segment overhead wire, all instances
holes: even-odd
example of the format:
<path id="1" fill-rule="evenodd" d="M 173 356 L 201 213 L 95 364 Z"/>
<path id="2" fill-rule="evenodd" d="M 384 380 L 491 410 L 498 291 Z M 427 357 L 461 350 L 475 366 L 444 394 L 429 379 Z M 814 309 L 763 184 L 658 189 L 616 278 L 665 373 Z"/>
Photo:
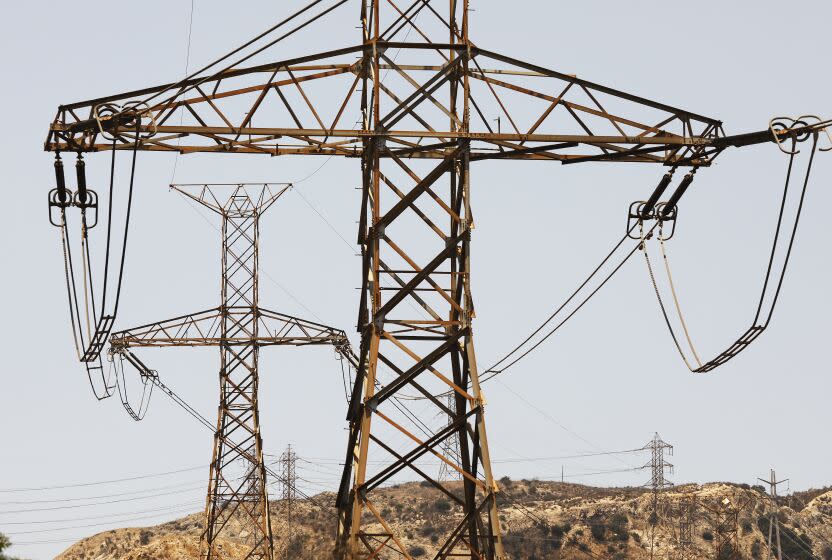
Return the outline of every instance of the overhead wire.
<path id="1" fill-rule="evenodd" d="M 34 499 L 20 500 L 0 501 L 0 505 L 16 505 L 39 504 L 61 503 L 87 501 L 116 497 L 131 496 L 158 492 L 162 490 L 180 489 L 184 491 L 203 487 L 203 485 L 195 486 L 190 486 L 183 488 L 181 484 L 176 484 L 139 490 L 91 496 L 48 499 Z"/>
<path id="2" fill-rule="evenodd" d="M 6 521 L 2 522 L 3 526 L 16 525 L 37 525 L 83 521 L 102 519 L 110 519 L 114 517 L 135 515 L 158 512 L 163 512 L 190 507 L 204 506 L 204 501 L 195 501 L 157 508 L 154 508 L 129 512 L 80 517 L 75 516 L 67 518 L 44 520 L 18 521 Z"/>
<path id="3" fill-rule="evenodd" d="M 506 365 L 499 367 L 523 348 L 564 310 L 581 292 L 603 268 L 606 263 L 614 256 L 636 226 L 635 223 L 622 238 L 614 245 L 612 250 L 603 258 L 601 262 L 555 311 L 528 336 L 519 344 L 483 372 L 481 383 L 487 382 L 510 368 L 533 352 L 554 334 L 595 296 L 632 256 L 639 248 L 639 243 L 634 244 L 632 248 L 602 281 L 563 319 L 552 328 L 541 338 Z M 650 229 L 651 234 L 658 224 L 654 224 Z"/>
<path id="4" fill-rule="evenodd" d="M 597 451 L 602 452 L 603 450 L 592 442 L 566 426 L 553 417 L 550 413 L 537 406 L 522 395 L 500 380 L 496 380 L 500 385 L 511 393 L 550 422 L 557 426 L 571 435 L 596 449 Z M 611 455 L 619 462 L 629 467 L 634 467 L 618 457 L 618 455 Z"/>
<path id="5" fill-rule="evenodd" d="M 92 280 L 92 265 L 89 256 L 88 224 L 86 220 L 86 207 L 81 210 L 81 240 L 84 308 L 87 325 L 88 340 L 85 341 L 78 298 L 78 290 L 72 254 L 72 244 L 68 231 L 68 225 L 66 217 L 67 204 L 60 207 L 61 217 L 60 226 L 71 324 L 78 360 L 84 363 L 91 388 L 96 399 L 101 400 L 111 397 L 116 386 L 111 385 L 111 376 L 105 377 L 103 362 L 100 355 L 104 340 L 109 333 L 118 311 L 123 281 L 134 189 L 137 153 L 140 140 L 140 119 L 136 119 L 135 136 L 133 144 L 129 183 L 122 244 L 115 297 L 112 313 L 107 315 L 107 302 L 112 231 L 113 194 L 115 179 L 115 149 L 112 150 L 110 173 L 110 191 L 108 205 L 107 232 L 105 250 L 104 277 L 102 285 L 100 314 L 96 312 L 94 287 Z M 98 389 L 92 375 L 95 370 L 99 371 L 102 387 Z M 63 177 L 63 167 L 57 154 L 56 157 L 56 173 Z M 90 317 L 90 301 L 92 306 L 95 331 L 93 335 Z M 79 167 L 79 185 L 81 180 L 83 167 Z M 82 161 L 79 155 L 79 166 Z"/>
<path id="6" fill-rule="evenodd" d="M 527 458 L 518 458 L 492 459 L 491 463 L 517 463 L 559 460 L 596 457 L 609 456 L 621 454 L 629 454 L 639 452 L 643 452 L 645 448 L 637 448 L 633 449 L 616 451 L 603 451 L 592 453 L 587 453 L 567 455 Z"/>
<path id="7" fill-rule="evenodd" d="M 194 14 L 194 8 L 195 0 L 191 0 L 187 39 L 184 75 L 186 80 L 189 69 L 191 46 Z M 171 177 L 169 184 L 174 184 L 180 152 L 177 150 L 175 154 Z M 184 115 L 185 109 L 184 106 L 180 108 L 180 120 L 179 125 L 182 126 L 184 122 Z M 177 149 L 181 144 L 181 136 L 177 136 Z"/>
<path id="8" fill-rule="evenodd" d="M 84 528 L 100 527 L 120 523 L 150 519 L 156 519 L 161 516 L 157 514 L 155 515 L 149 515 L 130 517 L 122 519 L 118 519 L 110 522 L 75 525 L 60 527 L 53 527 L 46 529 L 38 529 L 14 532 L 6 532 L 7 535 L 20 535 L 46 533 L 60 532 Z M 185 508 L 181 507 L 179 509 L 170 511 L 170 514 L 179 514 L 185 511 Z"/>
<path id="9" fill-rule="evenodd" d="M 230 70 L 297 32 L 336 9 L 349 0 L 340 0 L 332 6 L 274 40 L 246 55 L 242 58 L 218 71 L 189 86 L 186 85 L 188 81 L 196 77 L 203 72 L 215 66 L 247 48 L 303 14 L 322 2 L 324 0 L 314 0 L 302 8 L 255 37 L 210 63 L 197 70 L 178 82 L 171 84 L 143 99 L 143 103 L 148 104 L 152 100 L 169 91 L 179 87 L 178 91 L 171 97 L 156 104 L 159 105 L 168 103 L 177 97 L 197 87 L 212 77 L 219 75 Z"/>
<path id="10" fill-rule="evenodd" d="M 0 514 L 16 514 L 63 510 L 114 504 L 119 503 L 137 501 L 154 498 L 167 496 L 175 494 L 180 494 L 193 491 L 198 488 L 188 488 L 190 489 L 167 492 L 145 496 L 140 496 L 107 501 L 98 502 L 87 504 L 78 504 L 40 508 L 35 508 L 12 510 L 6 510 L 0 511 Z M 205 487 L 201 485 L 200 488 Z"/>
<path id="11" fill-rule="evenodd" d="M 664 236 L 660 233 L 659 240 L 671 293 L 675 304 L 678 319 L 683 329 L 697 366 L 693 367 L 681 345 L 668 313 L 651 264 L 646 241 L 642 243 L 648 273 L 656 295 L 664 322 L 679 353 L 688 369 L 695 373 L 709 372 L 729 361 L 750 346 L 769 326 L 775 310 L 789 263 L 801 216 L 814 160 L 818 145 L 818 134 L 814 133 L 812 147 L 806 169 L 784 255 L 781 262 L 774 292 L 770 294 L 770 289 L 775 260 L 781 247 L 779 242 L 783 233 L 784 219 L 789 193 L 796 150 L 790 152 L 784 187 L 768 263 L 755 315 L 749 328 L 730 345 L 707 362 L 702 363 L 690 337 L 678 297 L 664 244 Z"/>
<path id="12" fill-rule="evenodd" d="M 203 469 L 203 466 L 198 466 L 163 472 L 144 475 L 99 481 L 56 485 L 39 487 L 17 488 L 4 488 L 0 489 L 0 493 L 8 493 L 29 492 L 73 488 L 87 487 L 118 483 L 162 477 L 187 472 L 191 472 L 198 469 Z"/>

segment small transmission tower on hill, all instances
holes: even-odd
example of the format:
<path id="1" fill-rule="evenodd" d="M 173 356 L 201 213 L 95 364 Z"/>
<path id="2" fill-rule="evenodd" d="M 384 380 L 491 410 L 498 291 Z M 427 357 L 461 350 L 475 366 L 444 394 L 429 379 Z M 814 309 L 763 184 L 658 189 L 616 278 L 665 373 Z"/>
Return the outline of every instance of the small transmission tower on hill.
<path id="1" fill-rule="evenodd" d="M 777 560 L 783 560 L 782 548 L 781 546 L 779 520 L 777 515 L 778 507 L 778 499 L 777 486 L 789 479 L 777 480 L 774 469 L 770 469 L 770 478 L 767 480 L 760 478 L 758 480 L 769 486 L 769 495 L 772 507 L 769 517 L 767 543 L 768 547 L 767 560 L 771 558 L 776 545 L 776 556 Z"/>
<path id="2" fill-rule="evenodd" d="M 658 509 L 659 495 L 664 489 L 673 485 L 670 481 L 665 478 L 665 472 L 668 471 L 672 474 L 674 465 L 665 460 L 665 455 L 673 455 L 673 445 L 663 441 L 658 433 L 655 433 L 653 439 L 646 445 L 642 449 L 651 451 L 651 461 L 644 466 L 644 469 L 651 468 L 651 479 L 649 483 L 644 486 L 651 488 L 652 494 L 652 499 L 651 524 L 656 525 L 658 518 Z"/>
<path id="3" fill-rule="evenodd" d="M 286 514 L 287 526 L 285 540 L 285 558 L 289 559 L 292 545 L 293 529 L 293 509 L 294 503 L 297 497 L 297 476 L 296 469 L 297 455 L 293 450 L 290 443 L 281 455 L 278 462 L 280 466 L 281 479 L 281 498 L 286 510 Z"/>
<path id="4" fill-rule="evenodd" d="M 285 345 L 331 345 L 344 352 L 349 345 L 344 332 L 259 307 L 259 218 L 291 186 L 291 184 L 256 184 L 227 184 L 171 185 L 173 189 L 220 215 L 222 219 L 221 286 L 221 303 L 218 307 L 115 333 L 111 337 L 112 354 L 120 359 L 125 359 L 138 369 L 144 383 L 155 382 L 158 376 L 129 350 L 134 347 L 215 346 L 221 348 L 220 397 L 206 504 L 203 559 L 211 560 L 223 558 L 216 544 L 219 539 L 232 539 L 230 522 L 235 519 L 244 530 L 245 551 L 241 558 L 248 560 L 274 560 L 273 537 L 269 511 L 259 412 L 259 351 L 262 346 Z"/>

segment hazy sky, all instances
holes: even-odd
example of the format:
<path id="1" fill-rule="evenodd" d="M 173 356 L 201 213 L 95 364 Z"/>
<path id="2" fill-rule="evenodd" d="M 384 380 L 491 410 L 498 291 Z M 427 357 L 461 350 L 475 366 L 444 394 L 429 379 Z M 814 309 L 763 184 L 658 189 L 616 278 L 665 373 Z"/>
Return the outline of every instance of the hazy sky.
<path id="1" fill-rule="evenodd" d="M 212 436 L 159 394 L 143 423 L 132 422 L 115 398 L 97 404 L 74 357 L 64 293 L 59 235 L 46 221 L 46 194 L 53 185 L 52 156 L 41 147 L 57 105 L 178 79 L 184 70 L 190 1 L 118 3 L 97 0 L 82 3 L 18 2 L 0 22 L 5 134 L 0 157 L 7 212 L 0 225 L 3 271 L 0 280 L 6 299 L 0 329 L 4 357 L 0 370 L 0 530 L 19 543 L 11 553 L 34 559 L 51 558 L 76 538 L 114 526 L 151 524 L 202 508 Z M 828 299 L 832 159 L 819 155 L 790 269 L 772 325 L 754 347 L 713 374 L 694 376 L 685 369 L 666 334 L 642 260 L 634 259 L 563 331 L 499 381 L 485 384 L 489 433 L 497 476 L 558 478 L 562 467 L 571 481 L 608 485 L 643 485 L 648 472 L 609 472 L 643 464 L 648 455 L 560 460 L 546 457 L 641 447 L 657 431 L 675 446 L 673 481 L 753 481 L 773 467 L 797 489 L 829 484 L 832 455 L 828 442 L 830 389 Z M 527 0 L 502 9 L 498 2 L 478 2 L 472 17 L 472 38 L 480 46 L 723 120 L 728 134 L 763 129 L 772 116 L 813 113 L 832 118 L 832 79 L 824 67 L 829 35 L 815 29 L 832 16 L 829 2 L 733 1 L 692 5 L 663 2 L 561 2 Z M 481 365 L 488 365 L 546 316 L 622 234 L 627 206 L 651 191 L 662 171 L 652 166 L 602 164 L 564 167 L 545 163 L 489 162 L 473 167 L 473 289 L 477 306 L 476 341 Z M 703 169 L 682 204 L 678 232 L 669 246 L 691 329 L 704 355 L 719 351 L 747 327 L 761 286 L 787 160 L 773 144 L 725 152 L 712 169 Z M 169 190 L 174 156 L 140 154 L 128 276 L 118 325 L 128 326 L 215 306 L 219 296 L 218 236 L 213 217 L 202 215 Z M 359 259 L 297 193 L 288 193 L 263 219 L 261 300 L 265 306 L 344 328 L 357 346 L 354 328 L 358 299 Z M 269 349 L 262 354 L 262 429 L 267 452 L 278 455 L 290 442 L 307 462 L 300 465 L 307 493 L 334 487 L 345 445 L 344 400 L 339 367 L 330 349 Z M 196 1 L 192 32 L 191 67 L 205 63 L 268 26 L 301 2 L 228 2 Z M 293 181 L 307 176 L 324 163 L 323 159 L 189 156 L 177 160 L 176 181 Z M 354 239 L 359 206 L 357 161 L 332 158 L 299 190 L 348 242 Z M 165 350 L 146 354 L 168 383 L 207 416 L 217 409 L 216 351 Z M 356 6 L 343 8 L 328 41 L 345 45 L 357 43 Z M 22 492 L 8 490 L 111 480 L 171 472 L 178 473 L 109 485 Z M 109 155 L 87 157 L 91 186 L 104 189 Z M 306 38 L 293 51 L 319 50 Z"/>

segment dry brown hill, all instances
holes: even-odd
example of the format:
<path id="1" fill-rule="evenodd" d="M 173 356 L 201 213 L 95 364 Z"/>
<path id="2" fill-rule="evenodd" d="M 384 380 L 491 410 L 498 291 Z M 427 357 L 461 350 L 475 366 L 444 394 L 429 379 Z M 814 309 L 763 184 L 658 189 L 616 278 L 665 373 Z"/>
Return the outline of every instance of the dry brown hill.
<path id="1" fill-rule="evenodd" d="M 736 528 L 739 559 L 765 558 L 770 504 L 760 488 L 724 483 L 677 487 L 663 493 L 658 506 L 659 522 L 651 525 L 652 495 L 640 488 L 601 488 L 544 481 L 501 481 L 501 517 L 507 551 L 512 560 L 581 559 L 645 560 L 651 557 L 651 546 L 654 558 L 676 558 L 680 547 L 680 528 L 689 517 L 691 524 L 690 558 L 717 558 L 719 508 L 737 508 L 735 520 L 727 524 Z M 58 556 L 59 560 L 198 560 L 202 516 L 198 513 L 154 527 L 120 529 L 99 534 L 80 541 Z M 434 558 L 440 533 L 445 535 L 462 515 L 437 490 L 413 482 L 385 489 L 376 504 L 399 533 L 413 560 Z M 785 556 L 791 560 L 832 559 L 832 489 L 802 492 L 791 501 L 784 499 L 778 508 Z M 294 537 L 287 542 L 284 503 L 275 501 L 271 505 L 278 557 L 298 560 L 329 559 L 336 525 L 332 494 L 320 494 L 311 501 L 302 499 L 293 506 Z M 222 543 L 230 558 L 234 558 L 235 541 Z M 693 503 L 691 516 L 685 515 L 683 504 Z M 234 528 L 234 537 L 245 538 L 239 527 Z"/>

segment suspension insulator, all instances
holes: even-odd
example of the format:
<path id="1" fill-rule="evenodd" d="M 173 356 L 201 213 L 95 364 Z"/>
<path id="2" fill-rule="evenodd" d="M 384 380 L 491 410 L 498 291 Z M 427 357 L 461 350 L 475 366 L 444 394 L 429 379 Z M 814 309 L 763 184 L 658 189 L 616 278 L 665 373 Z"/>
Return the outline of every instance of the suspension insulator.
<path id="1" fill-rule="evenodd" d="M 56 154 L 56 159 L 54 164 L 56 180 L 56 185 L 58 197 L 61 203 L 66 203 L 67 199 L 67 194 L 63 163 L 60 157 L 60 154 Z"/>
<path id="2" fill-rule="evenodd" d="M 77 191 L 78 200 L 83 206 L 87 201 L 87 190 L 85 170 L 85 163 L 81 154 L 79 152 L 76 163 Z"/>
<path id="3" fill-rule="evenodd" d="M 663 207 L 661 213 L 663 218 L 669 217 L 676 205 L 692 182 L 694 178 L 695 170 L 683 176 L 684 177 L 677 188 Z"/>
<path id="4" fill-rule="evenodd" d="M 647 218 L 650 214 L 658 201 L 669 185 L 673 176 L 673 170 L 664 175 L 652 194 L 644 204 L 640 212 L 643 218 Z"/>

